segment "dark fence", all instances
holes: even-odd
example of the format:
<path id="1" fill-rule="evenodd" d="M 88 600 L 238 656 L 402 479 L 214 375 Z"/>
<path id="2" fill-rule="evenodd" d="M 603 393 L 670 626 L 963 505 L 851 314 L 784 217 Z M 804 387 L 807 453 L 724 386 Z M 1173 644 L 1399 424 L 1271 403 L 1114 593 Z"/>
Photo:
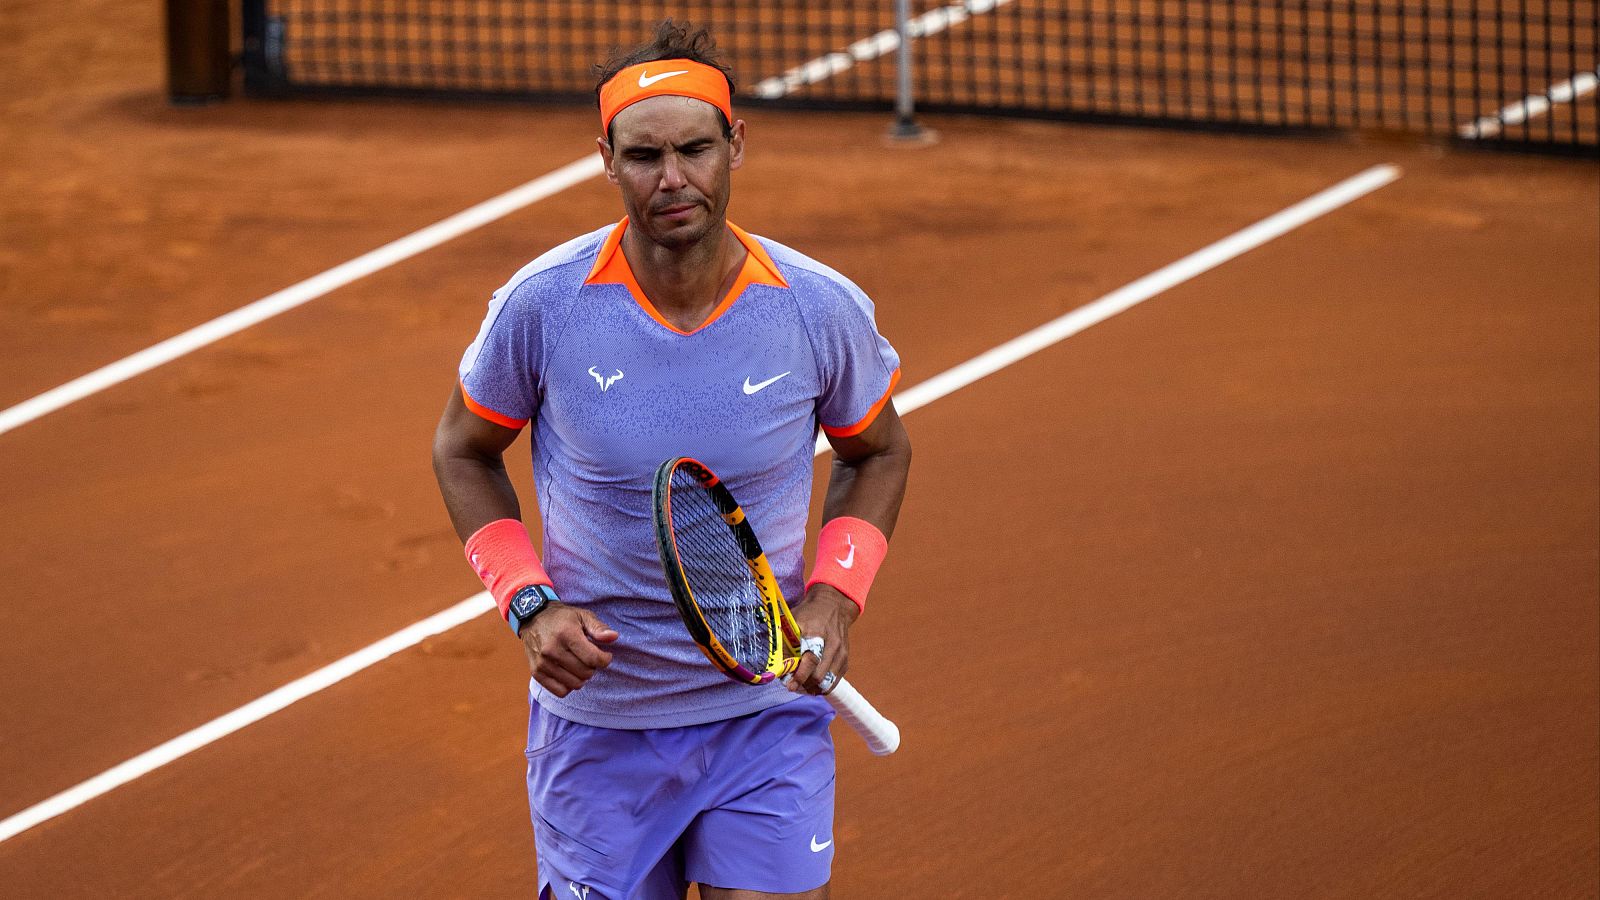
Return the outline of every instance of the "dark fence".
<path id="1" fill-rule="evenodd" d="M 913 89 L 920 110 L 1294 132 L 1367 130 L 1415 134 L 1471 145 L 1600 153 L 1600 31 L 1596 0 L 1357 0 L 968 0 L 951 4 L 912 2 Z M 593 64 L 644 39 L 667 16 L 710 26 L 740 77 L 740 102 L 827 108 L 891 109 L 896 94 L 894 3 L 701 0 L 681 3 L 518 2 L 511 0 L 244 0 L 246 87 L 256 95 L 348 94 L 593 101 Z"/>

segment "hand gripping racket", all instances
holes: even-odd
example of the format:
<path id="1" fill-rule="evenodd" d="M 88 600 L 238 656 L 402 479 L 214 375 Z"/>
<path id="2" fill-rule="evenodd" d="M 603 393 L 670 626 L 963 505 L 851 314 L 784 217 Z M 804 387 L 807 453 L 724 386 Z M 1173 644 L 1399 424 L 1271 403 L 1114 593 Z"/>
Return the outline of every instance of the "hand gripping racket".
<path id="1" fill-rule="evenodd" d="M 793 673 L 803 646 L 800 633 L 752 527 L 731 492 L 707 466 L 691 458 L 679 457 L 664 461 L 655 474 L 652 496 L 655 533 L 661 561 L 675 604 L 693 640 L 716 668 L 735 681 L 759 686 Z M 875 755 L 893 754 L 899 744 L 899 728 L 876 710 L 849 683 L 828 673 L 823 682 L 827 697 L 840 716 L 860 734 Z"/>

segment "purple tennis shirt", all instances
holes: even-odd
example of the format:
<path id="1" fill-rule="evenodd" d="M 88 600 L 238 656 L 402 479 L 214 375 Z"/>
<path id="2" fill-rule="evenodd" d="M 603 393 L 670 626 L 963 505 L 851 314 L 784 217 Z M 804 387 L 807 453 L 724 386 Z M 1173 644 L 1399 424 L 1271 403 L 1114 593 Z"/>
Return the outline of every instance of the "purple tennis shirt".
<path id="1" fill-rule="evenodd" d="M 817 427 L 835 436 L 860 433 L 877 417 L 899 377 L 899 355 L 876 330 L 871 299 L 841 274 L 785 246 L 728 226 L 749 252 L 737 281 L 708 321 L 692 332 L 678 331 L 659 314 L 640 290 L 620 246 L 627 219 L 556 247 L 521 270 L 494 294 L 480 332 L 463 357 L 459 372 L 465 402 L 479 416 L 511 428 L 533 423 L 533 471 L 543 530 L 543 561 L 564 603 L 589 609 L 620 633 L 611 665 L 563 699 L 532 686 L 537 703 L 564 719 L 603 727 L 637 729 L 692 725 L 739 716 L 796 698 L 777 682 L 759 688 L 733 682 L 711 667 L 689 637 L 673 605 L 659 562 L 651 522 L 651 481 L 658 464 L 673 456 L 692 456 L 710 465 L 737 496 L 756 530 L 787 599 L 799 600 L 803 585 L 803 554 Z"/>

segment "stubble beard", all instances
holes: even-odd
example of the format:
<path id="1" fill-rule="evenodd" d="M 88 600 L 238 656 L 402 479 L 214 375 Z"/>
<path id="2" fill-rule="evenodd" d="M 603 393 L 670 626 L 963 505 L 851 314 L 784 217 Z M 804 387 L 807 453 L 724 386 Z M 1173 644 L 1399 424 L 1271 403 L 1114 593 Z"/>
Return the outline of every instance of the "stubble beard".
<path id="1" fill-rule="evenodd" d="M 701 222 L 691 227 L 676 227 L 664 232 L 650 233 L 650 237 L 653 242 L 673 252 L 681 252 L 702 243 L 719 232 L 724 221 L 726 205 L 722 204 L 717 209 L 701 201 L 700 206 L 704 213 Z"/>

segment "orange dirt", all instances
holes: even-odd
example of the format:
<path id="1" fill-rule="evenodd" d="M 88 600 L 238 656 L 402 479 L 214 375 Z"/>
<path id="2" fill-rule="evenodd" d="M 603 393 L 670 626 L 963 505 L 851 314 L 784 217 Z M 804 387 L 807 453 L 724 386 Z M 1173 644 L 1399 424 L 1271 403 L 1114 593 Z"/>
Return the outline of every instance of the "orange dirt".
<path id="1" fill-rule="evenodd" d="M 872 612 L 857 628 L 852 679 L 903 726 L 904 750 L 879 761 L 841 730 L 836 897 L 1596 897 L 1600 853 L 1600 388 L 1600 174 L 1588 163 L 1362 145 L 947 119 L 933 148 L 885 150 L 883 117 L 753 113 L 749 164 L 736 178 L 735 221 L 837 266 L 878 299 L 880 326 L 904 355 L 907 387 L 1379 161 L 1407 170 L 1398 183 L 906 418 L 917 450 L 911 490 Z M 427 463 L 430 432 L 492 288 L 554 242 L 619 217 L 615 195 L 598 179 L 0 438 L 0 816 L 6 816 L 478 591 L 446 521 Z M 194 111 L 164 105 L 154 8 L 6 2 L 0 180 L 0 407 L 10 405 L 573 160 L 591 148 L 594 114 L 580 109 L 242 101 Z M 521 779 L 525 661 L 502 625 L 485 616 L 0 846 L 0 880 L 8 896 L 528 896 L 535 871 Z"/>

